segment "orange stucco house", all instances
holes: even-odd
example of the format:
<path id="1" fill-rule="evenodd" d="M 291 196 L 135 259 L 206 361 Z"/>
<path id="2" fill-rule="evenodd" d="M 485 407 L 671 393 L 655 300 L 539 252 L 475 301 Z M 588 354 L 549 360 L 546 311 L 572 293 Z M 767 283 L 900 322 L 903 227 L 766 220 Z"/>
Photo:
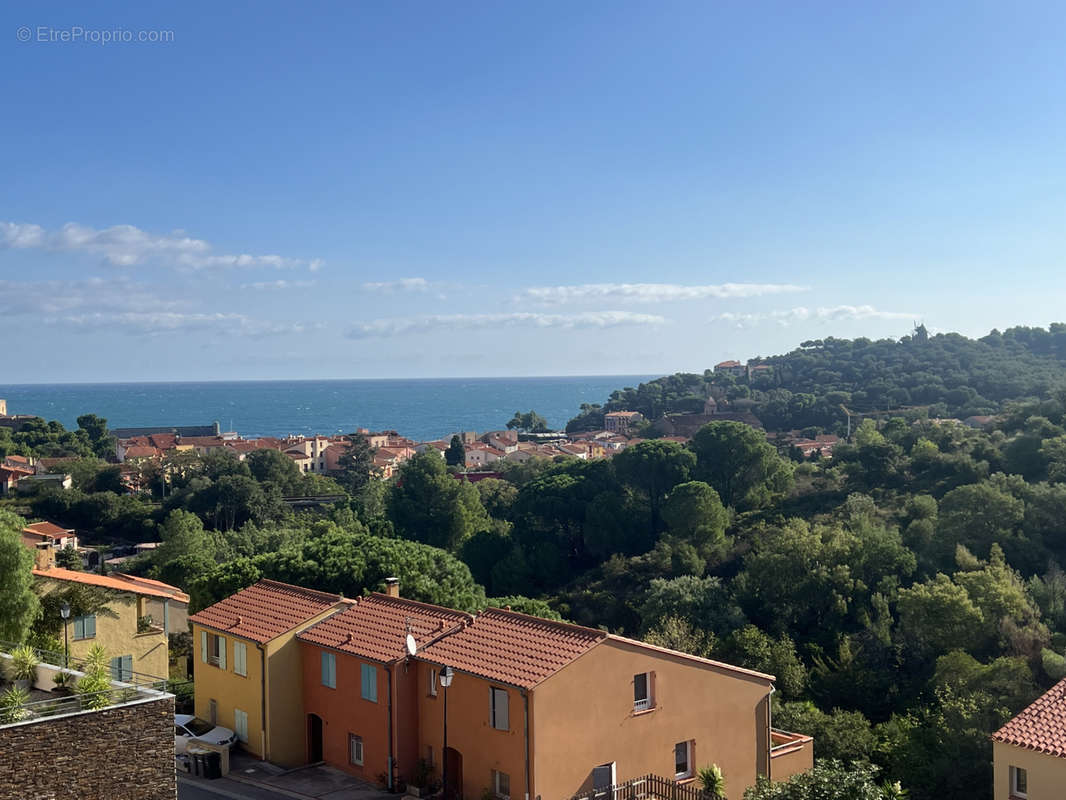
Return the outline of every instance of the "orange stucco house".
<path id="1" fill-rule="evenodd" d="M 449 794 L 474 800 L 487 792 L 501 798 L 566 800 L 576 794 L 651 774 L 682 782 L 694 782 L 697 769 L 715 763 L 723 770 L 731 795 L 738 796 L 762 774 L 780 780 L 812 766 L 812 737 L 772 730 L 770 715 L 772 676 L 660 648 L 593 629 L 541 619 L 503 609 L 489 609 L 476 615 L 402 599 L 393 580 L 387 594 L 371 594 L 299 632 L 308 761 L 322 760 L 363 778 L 393 784 L 409 780 L 421 759 L 430 765 L 439 780 L 446 765 Z M 453 683 L 445 691 L 439 676 L 445 666 L 453 670 Z M 443 744 L 447 690 L 447 749 Z M 414 655 L 408 653 L 407 634 L 414 638 Z"/>

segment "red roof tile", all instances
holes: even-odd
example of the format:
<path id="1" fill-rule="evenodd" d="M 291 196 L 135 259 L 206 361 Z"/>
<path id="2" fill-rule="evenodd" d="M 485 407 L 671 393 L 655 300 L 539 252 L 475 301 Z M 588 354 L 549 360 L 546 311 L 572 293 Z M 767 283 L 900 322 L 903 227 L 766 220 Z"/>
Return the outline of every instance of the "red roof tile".
<path id="1" fill-rule="evenodd" d="M 1066 757 L 1066 679 L 1064 679 L 1009 721 L 991 737 L 995 740 L 1059 757 Z"/>
<path id="2" fill-rule="evenodd" d="M 489 609 L 477 616 L 472 624 L 428 647 L 418 654 L 425 660 L 444 665 L 491 680 L 531 689 L 606 638 L 605 632 L 499 609 Z"/>
<path id="3" fill-rule="evenodd" d="M 261 643 L 265 643 L 294 628 L 342 601 L 339 596 L 270 580 L 261 581 L 191 616 L 189 621 L 214 629 Z"/>
<path id="4" fill-rule="evenodd" d="M 24 532 L 36 534 L 45 536 L 60 537 L 73 534 L 73 530 L 61 527 L 53 523 L 47 521 L 43 521 L 26 525 L 22 530 Z"/>
<path id="5" fill-rule="evenodd" d="M 154 581 L 149 581 L 126 575 L 108 576 L 54 567 L 44 570 L 34 569 L 32 574 L 42 578 L 72 582 L 142 595 L 176 600 L 187 603 L 189 599 L 187 595 L 176 587 Z M 166 585 L 166 589 L 160 588 Z"/>
<path id="6" fill-rule="evenodd" d="M 381 594 L 373 594 L 358 600 L 347 610 L 329 617 L 297 635 L 298 640 L 386 663 L 406 656 L 405 639 L 409 629 L 420 648 L 441 635 L 473 621 L 473 617 L 467 613 Z"/>

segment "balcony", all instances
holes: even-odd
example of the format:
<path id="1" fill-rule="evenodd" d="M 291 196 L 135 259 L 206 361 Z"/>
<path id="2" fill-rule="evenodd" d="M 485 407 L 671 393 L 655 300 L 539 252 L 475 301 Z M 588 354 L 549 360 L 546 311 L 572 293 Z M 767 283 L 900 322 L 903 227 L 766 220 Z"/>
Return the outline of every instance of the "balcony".
<path id="1" fill-rule="evenodd" d="M 813 765 L 813 737 L 803 734 L 789 732 L 777 729 L 771 729 L 771 746 L 770 750 L 771 770 L 770 774 L 773 780 L 785 780 L 791 776 L 810 769 Z"/>
<path id="2" fill-rule="evenodd" d="M 166 682 L 132 674 L 129 681 L 111 680 L 98 669 L 95 675 L 55 665 L 63 657 L 39 660 L 31 680 L 0 688 L 0 768 L 6 797 L 70 796 L 70 786 L 76 786 L 80 797 L 104 797 L 114 795 L 116 786 L 140 786 L 138 796 L 150 800 L 172 800 L 176 792 L 173 727 L 174 696 L 165 691 Z M 0 641 L 0 668 L 5 676 L 12 675 L 12 649 Z"/>

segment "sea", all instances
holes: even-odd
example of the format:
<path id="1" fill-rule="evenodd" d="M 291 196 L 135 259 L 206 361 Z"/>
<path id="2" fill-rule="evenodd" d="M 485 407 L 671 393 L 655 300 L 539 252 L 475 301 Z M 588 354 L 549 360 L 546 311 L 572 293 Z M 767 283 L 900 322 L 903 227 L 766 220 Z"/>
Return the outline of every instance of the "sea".
<path id="1" fill-rule="evenodd" d="M 504 428 L 516 411 L 536 411 L 554 428 L 562 428 L 570 418 L 578 414 L 582 403 L 604 403 L 612 392 L 658 376 L 526 377 L 203 382 L 100 383 L 0 385 L 0 398 L 6 399 L 8 414 L 33 414 L 74 429 L 77 417 L 90 412 L 106 418 L 111 428 L 210 424 L 217 421 L 223 431 L 235 431 L 245 437 L 348 433 L 357 429 L 392 430 L 419 441 L 440 438 L 459 431 L 484 431 Z"/>

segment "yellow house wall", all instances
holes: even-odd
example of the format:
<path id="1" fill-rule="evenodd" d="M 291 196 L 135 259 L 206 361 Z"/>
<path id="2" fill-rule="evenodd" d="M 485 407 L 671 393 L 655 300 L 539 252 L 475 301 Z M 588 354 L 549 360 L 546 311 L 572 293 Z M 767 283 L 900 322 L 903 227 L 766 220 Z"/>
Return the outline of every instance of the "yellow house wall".
<path id="1" fill-rule="evenodd" d="M 337 611 L 334 607 L 305 621 L 295 628 L 262 645 L 265 653 L 265 681 L 261 664 L 262 655 L 255 642 L 193 624 L 194 662 L 194 705 L 196 715 L 209 720 L 209 699 L 215 699 L 217 706 L 217 723 L 235 730 L 233 710 L 239 708 L 248 714 L 248 742 L 244 748 L 260 757 L 286 767 L 300 766 L 306 763 L 306 722 L 302 697 L 302 664 L 296 634 Z M 223 636 L 227 647 L 226 670 L 221 669 L 201 659 L 201 630 Z M 234 673 L 233 644 L 234 639 L 245 641 L 247 648 L 247 678 Z M 264 690 L 266 699 L 265 720 L 262 699 Z"/>
<path id="2" fill-rule="evenodd" d="M 1015 766 L 1027 770 L 1028 787 L 1027 796 L 1028 800 L 1059 800 L 1066 795 L 1066 758 L 1052 756 L 994 740 L 993 745 L 994 773 L 994 800 L 1009 800 L 1009 766 Z"/>
<path id="3" fill-rule="evenodd" d="M 651 773 L 668 778 L 674 778 L 674 744 L 694 739 L 693 765 L 696 769 L 714 763 L 722 768 L 731 795 L 739 796 L 767 769 L 768 751 L 767 732 L 769 681 L 608 639 L 533 689 L 532 702 L 536 724 L 533 729 L 534 794 L 546 798 L 565 798 L 591 787 L 593 767 L 615 761 L 617 782 Z M 654 710 L 635 714 L 633 706 L 633 677 L 644 672 L 652 672 Z"/>
<path id="4" fill-rule="evenodd" d="M 226 670 L 202 660 L 202 630 L 212 635 L 215 631 L 193 624 L 194 666 L 194 711 L 197 717 L 210 720 L 210 700 L 216 701 L 216 723 L 236 731 L 234 710 L 239 709 L 248 714 L 248 742 L 243 745 L 244 749 L 258 756 L 263 757 L 264 730 L 261 711 L 262 671 L 260 651 L 254 641 L 222 634 L 226 644 Z M 244 642 L 247 649 L 247 676 L 238 675 L 234 670 L 234 645 L 236 641 Z"/>
<path id="5" fill-rule="evenodd" d="M 96 636 L 91 638 L 75 640 L 73 618 L 66 622 L 70 656 L 75 660 L 84 658 L 93 644 L 99 644 L 110 658 L 128 655 L 132 656 L 132 668 L 135 672 L 164 679 L 168 677 L 168 638 L 161 632 L 137 633 L 137 622 L 139 614 L 138 595 L 119 592 L 109 592 L 108 610 L 96 614 Z M 58 582 L 49 581 L 47 591 L 53 591 L 60 587 Z"/>

